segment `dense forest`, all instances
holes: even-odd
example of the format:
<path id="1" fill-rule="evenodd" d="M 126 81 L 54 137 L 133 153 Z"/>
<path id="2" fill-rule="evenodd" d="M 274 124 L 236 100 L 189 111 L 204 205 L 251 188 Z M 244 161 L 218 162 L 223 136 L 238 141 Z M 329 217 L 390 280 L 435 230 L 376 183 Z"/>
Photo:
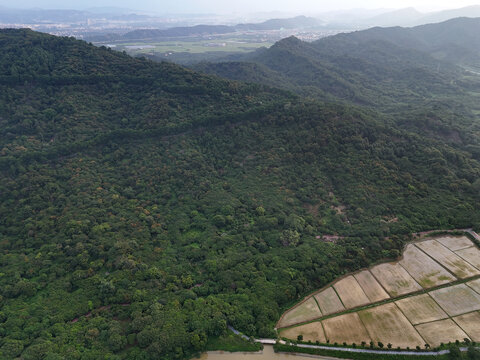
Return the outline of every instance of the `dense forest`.
<path id="1" fill-rule="evenodd" d="M 0 30 L 0 200 L 0 357 L 7 359 L 183 359 L 221 342 L 229 324 L 251 336 L 274 337 L 274 325 L 283 310 L 305 295 L 344 274 L 385 258 L 396 258 L 412 231 L 480 226 L 480 164 L 468 147 L 398 125 L 387 113 L 359 105 L 305 98 L 263 85 L 239 83 L 197 73 L 175 65 L 134 58 L 72 39 L 55 37 L 26 30 Z M 409 116 L 423 122 L 438 115 L 427 108 Z M 323 241 L 324 235 L 338 235 L 336 242 Z"/>

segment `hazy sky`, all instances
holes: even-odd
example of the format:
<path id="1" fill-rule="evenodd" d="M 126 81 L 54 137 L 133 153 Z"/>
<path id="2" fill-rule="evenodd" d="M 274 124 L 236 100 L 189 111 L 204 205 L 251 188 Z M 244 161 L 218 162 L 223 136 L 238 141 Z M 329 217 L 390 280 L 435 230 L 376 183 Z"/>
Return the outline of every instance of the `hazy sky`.
<path id="1" fill-rule="evenodd" d="M 84 9 L 89 7 L 106 6 L 115 6 L 141 10 L 150 10 L 160 13 L 232 13 L 236 12 L 249 13 L 267 11 L 280 11 L 300 13 L 315 13 L 340 9 L 363 8 L 400 8 L 413 6 L 420 10 L 436 10 L 448 8 L 456 8 L 480 3 L 480 1 L 458 0 L 406 0 L 338 0 L 334 1 L 316 0 L 238 0 L 234 1 L 224 0 L 74 0 L 18 0 L 14 1 L 8 0 L 0 0 L 0 6 L 21 8 L 30 7 Z"/>

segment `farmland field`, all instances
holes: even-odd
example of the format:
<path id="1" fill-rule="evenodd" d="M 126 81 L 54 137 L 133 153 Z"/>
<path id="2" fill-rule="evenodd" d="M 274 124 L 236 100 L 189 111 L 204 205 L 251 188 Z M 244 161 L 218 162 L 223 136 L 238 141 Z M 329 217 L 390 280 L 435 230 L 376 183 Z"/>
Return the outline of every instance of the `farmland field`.
<path id="1" fill-rule="evenodd" d="M 341 343 L 345 342 L 348 344 L 361 344 L 363 340 L 368 344 L 371 340 L 357 313 L 350 313 L 331 318 L 323 321 L 323 324 L 326 338 L 332 343 Z"/>
<path id="2" fill-rule="evenodd" d="M 321 322 L 314 322 L 307 324 L 286 329 L 285 329 L 280 332 L 280 337 L 285 337 L 291 339 L 297 339 L 298 335 L 302 335 L 304 341 L 309 341 L 315 342 L 317 340 L 325 344 L 326 340 L 323 328 Z"/>
<path id="3" fill-rule="evenodd" d="M 435 240 L 428 240 L 416 244 L 418 247 L 445 267 L 458 277 L 463 279 L 475 276 L 480 274 L 480 271 L 468 263 L 453 252 Z"/>
<path id="4" fill-rule="evenodd" d="M 423 346 L 424 342 L 413 326 L 402 313 L 395 304 L 391 303 L 390 303 L 369 309 L 360 311 L 359 316 L 372 338 L 372 341 L 376 342 L 380 341 L 386 344 L 391 343 L 395 347 L 408 347 Z"/>
<path id="5" fill-rule="evenodd" d="M 446 247 L 453 251 L 455 251 L 466 248 L 474 246 L 474 245 L 470 239 L 469 239 L 465 236 L 444 236 L 442 237 L 436 238 L 435 240 L 439 242 Z"/>
<path id="6" fill-rule="evenodd" d="M 360 285 L 371 302 L 375 302 L 383 300 L 389 298 L 389 296 L 387 293 L 378 282 L 370 272 L 369 270 L 365 270 L 361 272 L 354 275 L 359 284 Z"/>
<path id="7" fill-rule="evenodd" d="M 412 324 L 415 325 L 419 324 L 447 318 L 448 316 L 432 298 L 427 294 L 423 294 L 417 296 L 409 297 L 395 302 L 395 303 L 405 315 Z"/>
<path id="8" fill-rule="evenodd" d="M 476 279 L 478 280 L 474 280 L 467 283 L 467 285 L 480 294 L 480 279 Z"/>
<path id="9" fill-rule="evenodd" d="M 445 236 L 436 239 L 428 239 L 407 245 L 399 261 L 380 264 L 354 274 L 348 275 L 286 312 L 279 322 L 278 327 L 292 327 L 280 330 L 281 336 L 296 340 L 298 335 L 303 335 L 304 340 L 335 343 L 357 344 L 373 342 L 402 348 L 419 346 L 423 348 L 426 343 L 433 346 L 468 338 L 480 342 L 480 250 L 466 237 Z M 312 320 L 316 320 L 310 324 L 301 324 Z"/>
<path id="10" fill-rule="evenodd" d="M 468 338 L 467 334 L 454 322 L 450 319 L 442 320 L 424 324 L 420 324 L 415 327 L 427 344 L 435 347 L 441 345 L 441 343 L 455 342 L 457 340 L 462 341 L 466 338 Z"/>
<path id="11" fill-rule="evenodd" d="M 349 276 L 334 284 L 333 288 L 334 287 L 341 300 L 346 308 L 348 309 L 356 307 L 370 303 L 370 301 L 355 278 L 353 276 Z"/>
<path id="12" fill-rule="evenodd" d="M 480 341 L 480 312 L 476 311 L 471 313 L 455 317 L 454 320 L 469 336 L 472 340 L 477 342 Z"/>
<path id="13" fill-rule="evenodd" d="M 391 296 L 394 297 L 423 289 L 408 273 L 402 266 L 397 263 L 393 264 L 389 263 L 385 263 L 376 266 L 371 269 L 372 273 Z"/>
<path id="14" fill-rule="evenodd" d="M 478 248 L 474 247 L 469 247 L 471 248 L 467 248 L 456 251 L 455 253 L 465 260 L 478 269 L 480 269 L 480 251 Z"/>
<path id="15" fill-rule="evenodd" d="M 428 288 L 452 282 L 457 279 L 444 268 L 427 255 L 412 244 L 409 244 L 405 250 L 403 259 L 399 262 L 401 266 L 405 268 L 410 275 L 424 288 Z"/>
<path id="16" fill-rule="evenodd" d="M 455 316 L 476 310 L 480 310 L 480 295 L 465 285 L 463 284 L 453 286 L 444 288 L 430 292 L 430 294 L 435 301 L 451 316 Z"/>
<path id="17" fill-rule="evenodd" d="M 315 295 L 317 301 L 323 314 L 327 315 L 344 310 L 345 309 L 339 298 L 333 288 L 330 287 Z"/>
<path id="18" fill-rule="evenodd" d="M 317 305 L 317 304 L 313 298 L 309 298 L 309 299 L 285 313 L 279 324 L 280 327 L 283 327 L 295 324 L 304 322 L 318 318 L 322 315 Z"/>

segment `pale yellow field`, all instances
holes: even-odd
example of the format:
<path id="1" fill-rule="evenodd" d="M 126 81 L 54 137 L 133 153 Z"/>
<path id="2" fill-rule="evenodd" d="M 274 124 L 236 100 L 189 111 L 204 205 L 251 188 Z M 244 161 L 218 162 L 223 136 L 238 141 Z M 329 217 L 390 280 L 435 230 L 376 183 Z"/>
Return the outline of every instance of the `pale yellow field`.
<path id="1" fill-rule="evenodd" d="M 401 295 L 421 290 L 422 288 L 408 273 L 402 266 L 397 263 L 394 264 L 390 263 L 386 263 L 375 266 L 371 270 L 372 274 L 375 276 L 391 297 L 395 297 Z"/>
<path id="2" fill-rule="evenodd" d="M 375 278 L 368 269 L 363 271 L 354 275 L 357 281 L 364 291 L 367 296 L 371 302 L 375 302 L 383 300 L 389 298 L 389 296 L 385 290 L 381 286 Z"/>
<path id="3" fill-rule="evenodd" d="M 478 280 L 474 280 L 467 283 L 467 285 L 480 294 L 480 279 L 476 279 Z"/>
<path id="4" fill-rule="evenodd" d="M 405 268 L 410 275 L 424 288 L 428 288 L 441 285 L 455 281 L 457 279 L 444 268 L 418 248 L 412 244 L 409 244 L 403 254 L 403 259 L 399 262 L 401 266 Z"/>
<path id="5" fill-rule="evenodd" d="M 469 247 L 471 248 L 467 248 L 456 251 L 455 253 L 465 260 L 478 269 L 480 269 L 480 250 L 476 247 Z"/>
<path id="6" fill-rule="evenodd" d="M 391 343 L 395 347 L 399 346 L 403 348 L 408 347 L 423 346 L 424 342 L 415 329 L 394 303 L 389 303 L 358 312 L 360 318 L 374 342 L 382 341 L 385 344 Z"/>
<path id="7" fill-rule="evenodd" d="M 353 276 L 349 276 L 334 284 L 333 286 L 340 298 L 346 308 L 348 309 L 371 303 L 370 301 L 364 292 L 361 287 Z"/>
<path id="8" fill-rule="evenodd" d="M 442 343 L 454 342 L 457 340 L 462 341 L 466 338 L 468 338 L 467 334 L 456 324 L 450 319 L 446 319 L 424 324 L 417 325 L 416 328 L 427 344 L 433 347 L 439 346 Z"/>
<path id="9" fill-rule="evenodd" d="M 278 327 L 284 327 L 304 322 L 318 318 L 322 316 L 322 315 L 313 297 L 312 297 L 307 300 L 299 305 L 287 311 L 279 322 Z"/>
<path id="10" fill-rule="evenodd" d="M 324 315 L 328 315 L 337 312 L 339 312 L 345 309 L 339 298 L 332 287 L 330 287 L 315 295 L 317 301 L 323 314 Z"/>
<path id="11" fill-rule="evenodd" d="M 449 316 L 456 316 L 480 309 L 480 295 L 464 284 L 461 284 L 433 291 L 429 293 L 432 297 L 442 308 Z"/>
<path id="12" fill-rule="evenodd" d="M 303 335 L 303 341 L 310 341 L 314 342 L 318 340 L 319 342 L 324 343 L 326 342 L 325 335 L 322 326 L 321 322 L 312 322 L 312 323 L 281 330 L 279 336 L 294 340 L 297 340 L 298 335 Z"/>
<path id="13" fill-rule="evenodd" d="M 442 236 L 434 239 L 436 240 L 451 250 L 454 251 L 474 246 L 473 242 L 465 236 Z"/>
<path id="14" fill-rule="evenodd" d="M 448 318 L 448 316 L 428 294 L 423 294 L 417 296 L 409 297 L 395 302 L 400 309 L 403 313 L 413 325 L 430 322 L 442 319 Z"/>
<path id="15" fill-rule="evenodd" d="M 479 270 L 475 268 L 457 255 L 441 244 L 435 240 L 428 240 L 415 244 L 430 256 L 436 260 L 444 266 L 459 278 L 463 279 L 475 276 L 480 274 Z"/>
<path id="16" fill-rule="evenodd" d="M 471 340 L 478 342 L 480 341 L 480 312 L 473 312 L 468 314 L 463 315 L 453 318 L 456 323 L 468 334 Z"/>
<path id="17" fill-rule="evenodd" d="M 357 313 L 350 313 L 331 318 L 323 321 L 323 324 L 325 332 L 325 336 L 330 342 L 332 344 L 336 342 L 342 344 L 345 342 L 350 345 L 354 343 L 358 345 L 364 341 L 368 344 L 371 340 Z"/>

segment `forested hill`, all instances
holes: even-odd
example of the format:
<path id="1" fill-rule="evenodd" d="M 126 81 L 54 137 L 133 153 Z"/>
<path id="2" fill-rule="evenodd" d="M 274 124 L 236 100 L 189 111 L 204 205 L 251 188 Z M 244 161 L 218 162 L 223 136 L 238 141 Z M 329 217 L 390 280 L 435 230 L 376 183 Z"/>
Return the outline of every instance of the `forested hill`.
<path id="1" fill-rule="evenodd" d="M 476 119 L 479 112 L 478 99 L 480 92 L 480 72 L 477 67 L 480 56 L 480 48 L 477 35 L 480 30 L 480 19 L 459 18 L 442 23 L 409 28 L 377 28 L 332 36 L 310 43 L 292 37 L 281 40 L 268 49 L 263 49 L 234 61 L 215 63 L 202 63 L 195 66 L 196 70 L 232 79 L 265 84 L 291 90 L 301 95 L 313 98 L 359 105 L 383 112 L 386 121 L 390 120 L 401 128 L 456 144 L 480 158 L 479 126 Z"/>
<path id="2" fill-rule="evenodd" d="M 444 93 L 454 93 L 459 88 L 451 85 L 451 80 L 463 71 L 457 65 L 479 66 L 480 44 L 477 35 L 480 31 L 480 19 L 458 18 L 441 23 L 425 25 L 412 28 L 375 28 L 327 37 L 311 43 L 303 42 L 293 37 L 282 40 L 267 50 L 262 49 L 253 54 L 245 55 L 234 62 L 215 64 L 201 64 L 195 68 L 206 72 L 227 75 L 225 68 L 230 65 L 231 73 L 230 78 L 251 81 L 255 75 L 244 71 L 243 62 L 253 62 L 265 67 L 290 84 L 291 89 L 304 94 L 329 96 L 367 104 L 383 105 L 395 101 L 399 102 L 405 99 L 414 100 L 413 95 L 421 96 Z M 396 87 L 390 86 L 393 80 Z"/>
<path id="3" fill-rule="evenodd" d="M 395 258 L 413 230 L 480 226 L 480 165 L 469 153 L 437 140 L 391 126 L 380 113 L 351 106 L 311 101 L 259 85 L 247 85 L 198 74 L 171 64 L 158 64 L 132 58 L 68 38 L 58 38 L 25 30 L 0 31 L 0 142 L 0 359 L 183 359 L 207 348 L 229 346 L 227 323 L 251 336 L 274 337 L 273 328 L 283 310 L 306 294 L 327 284 L 338 276 L 384 258 Z M 322 242 L 323 235 L 339 234 L 337 243 Z"/>

